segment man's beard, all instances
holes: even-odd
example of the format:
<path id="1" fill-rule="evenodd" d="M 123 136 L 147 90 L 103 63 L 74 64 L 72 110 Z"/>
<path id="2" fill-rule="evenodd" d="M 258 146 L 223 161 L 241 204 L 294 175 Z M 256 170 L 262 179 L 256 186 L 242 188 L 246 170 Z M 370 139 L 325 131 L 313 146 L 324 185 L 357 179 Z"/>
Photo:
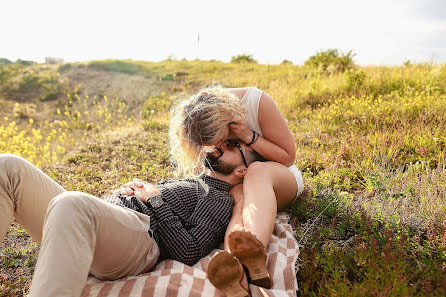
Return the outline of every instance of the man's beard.
<path id="1" fill-rule="evenodd" d="M 220 173 L 224 175 L 228 175 L 231 174 L 238 165 L 228 163 L 216 157 L 210 153 L 208 153 L 205 162 L 205 167 L 214 171 Z"/>
<path id="2" fill-rule="evenodd" d="M 216 157 L 210 153 L 208 153 L 206 158 L 205 161 L 205 167 L 214 171 L 220 173 L 224 175 L 228 175 L 232 173 L 238 166 L 243 164 L 232 164 L 224 161 L 220 158 Z M 256 161 L 267 161 L 263 157 L 253 150 L 248 150 L 246 151 L 245 152 L 245 156 L 248 166 L 252 163 Z"/>

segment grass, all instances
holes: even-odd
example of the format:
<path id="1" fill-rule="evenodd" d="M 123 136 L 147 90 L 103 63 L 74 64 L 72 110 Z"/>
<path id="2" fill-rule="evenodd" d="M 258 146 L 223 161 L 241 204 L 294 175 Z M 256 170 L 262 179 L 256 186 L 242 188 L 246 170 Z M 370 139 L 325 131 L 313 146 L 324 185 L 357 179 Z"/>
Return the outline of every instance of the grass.
<path id="1" fill-rule="evenodd" d="M 229 87 L 254 85 L 268 92 L 276 101 L 283 113 L 295 138 L 297 150 L 296 163 L 303 173 L 309 192 L 288 208 L 297 239 L 302 246 L 297 277 L 301 296 L 444 296 L 446 292 L 446 72 L 446 65 L 412 64 L 391 67 L 375 66 L 353 68 L 345 72 L 328 74 L 306 66 L 296 66 L 289 63 L 278 65 L 167 60 L 158 62 L 104 60 L 64 65 L 58 68 L 39 65 L 2 65 L 0 71 L 0 151 L 19 154 L 35 163 L 67 189 L 85 191 L 101 197 L 134 177 L 154 182 L 167 178 L 172 173 L 167 146 L 168 110 L 174 100 L 185 96 L 214 81 L 218 81 Z M 19 226 L 13 225 L 3 243 L 0 268 L 0 296 L 21 296 L 27 292 L 38 250 Z M 43 99 L 51 90 L 55 90 L 51 98 Z"/>

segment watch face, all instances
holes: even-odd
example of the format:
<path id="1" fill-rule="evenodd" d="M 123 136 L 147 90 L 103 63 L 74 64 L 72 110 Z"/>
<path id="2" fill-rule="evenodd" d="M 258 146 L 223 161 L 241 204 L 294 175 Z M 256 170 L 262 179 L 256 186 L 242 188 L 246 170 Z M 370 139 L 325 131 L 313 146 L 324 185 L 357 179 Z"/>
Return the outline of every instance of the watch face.
<path id="1" fill-rule="evenodd" d="M 161 197 L 159 196 L 154 196 L 156 197 L 152 197 L 150 201 L 151 206 L 155 208 L 160 207 L 163 203 L 163 201 Z"/>

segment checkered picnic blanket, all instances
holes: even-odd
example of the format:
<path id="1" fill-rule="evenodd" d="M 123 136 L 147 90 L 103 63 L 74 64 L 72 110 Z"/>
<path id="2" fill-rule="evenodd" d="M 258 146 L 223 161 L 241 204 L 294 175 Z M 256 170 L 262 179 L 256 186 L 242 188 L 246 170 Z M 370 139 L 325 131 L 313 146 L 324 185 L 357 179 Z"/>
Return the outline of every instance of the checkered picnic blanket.
<path id="1" fill-rule="evenodd" d="M 137 276 L 128 277 L 114 281 L 100 281 L 93 277 L 89 277 L 80 297 L 114 297 L 175 296 L 185 297 L 208 296 L 221 297 L 225 295 L 217 290 L 207 278 L 207 267 L 212 255 L 220 250 L 215 249 L 207 256 L 194 265 L 188 266 L 175 260 L 166 260 L 161 262 L 150 272 Z M 279 213 L 276 218 L 276 222 L 273 234 L 267 250 L 267 264 L 268 270 L 273 279 L 272 289 L 265 289 L 249 284 L 252 297 L 261 296 L 289 297 L 297 295 L 296 262 L 299 253 L 299 249 L 291 226 L 288 222 L 290 218 L 284 213 Z"/>

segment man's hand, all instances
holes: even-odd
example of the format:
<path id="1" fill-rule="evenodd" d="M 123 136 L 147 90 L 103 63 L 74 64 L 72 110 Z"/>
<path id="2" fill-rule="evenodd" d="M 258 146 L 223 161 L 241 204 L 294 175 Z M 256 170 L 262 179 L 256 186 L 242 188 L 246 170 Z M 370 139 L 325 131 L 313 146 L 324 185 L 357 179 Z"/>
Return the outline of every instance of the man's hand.
<path id="1" fill-rule="evenodd" d="M 156 196 L 161 194 L 157 188 L 153 185 L 135 178 L 134 180 L 125 184 L 118 190 L 119 194 L 126 196 L 139 198 L 138 199 L 145 203 L 147 202 L 149 198 Z"/>

